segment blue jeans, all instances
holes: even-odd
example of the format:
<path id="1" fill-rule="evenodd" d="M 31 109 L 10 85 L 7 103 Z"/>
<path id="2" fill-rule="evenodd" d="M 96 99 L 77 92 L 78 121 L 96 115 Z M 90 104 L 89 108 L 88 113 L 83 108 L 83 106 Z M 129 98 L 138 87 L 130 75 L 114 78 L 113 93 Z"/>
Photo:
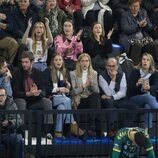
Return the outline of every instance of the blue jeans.
<path id="1" fill-rule="evenodd" d="M 5 134 L 2 134 L 2 144 L 5 144 L 6 148 L 10 147 L 9 148 L 8 150 L 12 149 L 11 150 L 13 151 L 14 155 L 13 157 L 16 158 L 24 158 L 24 143 L 22 139 L 22 135 L 21 134 L 13 133 L 9 133 Z"/>
<path id="2" fill-rule="evenodd" d="M 57 107 L 57 110 L 69 110 L 73 109 L 71 107 L 71 99 L 65 96 L 61 95 L 55 95 L 53 99 L 53 103 L 54 102 L 53 106 Z M 74 119 L 73 114 L 57 114 L 56 121 L 56 131 L 62 131 L 63 127 L 63 123 L 65 122 L 66 123 L 73 123 L 74 121 Z"/>
<path id="3" fill-rule="evenodd" d="M 149 94 L 143 94 L 141 95 L 137 95 L 130 98 L 131 101 L 137 104 L 142 108 L 143 106 L 143 108 L 152 109 L 158 109 L 158 103 L 155 97 Z M 150 113 L 146 114 L 145 115 L 145 126 L 151 128 L 152 128 L 152 114 Z"/>
<path id="4" fill-rule="evenodd" d="M 45 62 L 34 62 L 33 67 L 34 67 L 39 70 L 42 71 L 44 71 L 47 67 L 47 63 Z"/>

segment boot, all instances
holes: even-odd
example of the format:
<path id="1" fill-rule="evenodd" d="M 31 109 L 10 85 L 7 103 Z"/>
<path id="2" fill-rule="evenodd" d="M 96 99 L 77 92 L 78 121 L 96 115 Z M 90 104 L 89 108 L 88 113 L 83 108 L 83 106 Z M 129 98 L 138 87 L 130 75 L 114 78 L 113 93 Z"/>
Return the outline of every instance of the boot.
<path id="1" fill-rule="evenodd" d="M 63 136 L 61 131 L 55 131 L 54 137 L 57 138 L 62 138 Z"/>
<path id="2" fill-rule="evenodd" d="M 77 123 L 75 122 L 76 123 L 71 123 L 70 128 L 71 134 L 73 134 L 77 136 L 83 136 L 84 135 L 84 131 L 78 127 Z"/>

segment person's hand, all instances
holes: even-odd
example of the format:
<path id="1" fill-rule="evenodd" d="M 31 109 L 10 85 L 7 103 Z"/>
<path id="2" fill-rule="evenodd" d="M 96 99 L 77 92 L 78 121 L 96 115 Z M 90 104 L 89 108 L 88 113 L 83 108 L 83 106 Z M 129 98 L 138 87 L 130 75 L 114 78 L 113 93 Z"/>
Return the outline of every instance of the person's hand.
<path id="1" fill-rule="evenodd" d="M 9 0 L 8 4 L 13 6 L 17 3 L 16 2 L 15 0 Z"/>
<path id="2" fill-rule="evenodd" d="M 139 27 L 145 27 L 147 24 L 146 17 L 145 19 L 140 21 L 139 23 Z"/>
<path id="3" fill-rule="evenodd" d="M 65 8 L 68 13 L 73 14 L 75 10 L 74 9 L 72 6 L 67 5 Z"/>
<path id="4" fill-rule="evenodd" d="M 71 88 L 71 84 L 66 80 L 68 79 L 65 80 L 66 86 L 66 88 L 70 89 Z"/>
<path id="5" fill-rule="evenodd" d="M 68 48 L 66 49 L 64 55 L 65 53 L 65 57 L 67 57 L 69 55 L 73 54 L 73 50 L 72 52 L 73 48 Z"/>
<path id="6" fill-rule="evenodd" d="M 158 26 L 155 26 L 154 29 L 154 31 L 158 30 Z"/>
<path id="7" fill-rule="evenodd" d="M 88 87 L 92 87 L 93 85 L 93 81 L 92 76 L 88 76 L 87 79 L 86 83 L 84 83 L 82 87 L 84 88 L 82 89 L 84 89 Z"/>
<path id="8" fill-rule="evenodd" d="M 9 82 L 12 77 L 10 70 L 9 71 L 8 67 L 4 75 L 4 80 L 5 82 Z"/>
<path id="9" fill-rule="evenodd" d="M 114 29 L 113 27 L 111 30 L 110 29 L 107 35 L 107 39 L 110 39 L 113 33 Z"/>
<path id="10" fill-rule="evenodd" d="M 104 94 L 104 95 L 101 96 L 101 97 L 103 100 L 107 99 L 111 99 L 111 96 L 108 96 Z"/>
<path id="11" fill-rule="evenodd" d="M 2 126 L 5 127 L 9 126 L 9 122 L 10 121 L 6 120 L 2 122 Z"/>
<path id="12" fill-rule="evenodd" d="M 40 0 L 36 0 L 35 3 L 36 6 L 40 6 L 44 4 L 44 2 Z"/>
<path id="13" fill-rule="evenodd" d="M 143 85 L 143 89 L 145 93 L 146 92 L 150 90 L 150 85 Z"/>
<path id="14" fill-rule="evenodd" d="M 47 18 L 45 18 L 45 26 L 49 26 L 49 19 Z"/>
<path id="15" fill-rule="evenodd" d="M 76 36 L 77 36 L 77 40 L 80 40 L 81 36 L 83 32 L 83 29 L 80 29 Z"/>
<path id="16" fill-rule="evenodd" d="M 39 96 L 41 92 L 41 90 L 37 90 L 33 92 L 33 96 Z"/>
<path id="17" fill-rule="evenodd" d="M 137 81 L 136 86 L 142 85 L 144 81 L 144 80 L 145 79 L 141 78 Z"/>
<path id="18" fill-rule="evenodd" d="M 31 28 L 32 26 L 32 18 L 29 18 L 28 23 L 28 27 Z"/>
<path id="19" fill-rule="evenodd" d="M 111 71 L 109 75 L 112 81 L 115 81 L 116 79 L 117 71 L 113 71 L 115 70 Z"/>
<path id="20" fill-rule="evenodd" d="M 2 13 L 0 13 L 0 20 L 5 20 L 6 18 L 6 14 Z"/>
<path id="21" fill-rule="evenodd" d="M 92 76 L 88 76 L 87 79 L 87 86 L 93 87 L 94 83 L 93 82 L 93 77 Z"/>
<path id="22" fill-rule="evenodd" d="M 144 80 L 143 83 L 143 90 L 146 92 L 150 90 L 149 80 Z"/>
<path id="23" fill-rule="evenodd" d="M 68 88 L 64 87 L 59 87 L 60 94 L 61 93 L 69 93 L 70 92 Z"/>
<path id="24" fill-rule="evenodd" d="M 30 91 L 30 95 L 33 96 L 39 96 L 41 92 L 40 88 L 39 90 L 36 84 L 34 83 L 33 83 L 31 88 Z"/>

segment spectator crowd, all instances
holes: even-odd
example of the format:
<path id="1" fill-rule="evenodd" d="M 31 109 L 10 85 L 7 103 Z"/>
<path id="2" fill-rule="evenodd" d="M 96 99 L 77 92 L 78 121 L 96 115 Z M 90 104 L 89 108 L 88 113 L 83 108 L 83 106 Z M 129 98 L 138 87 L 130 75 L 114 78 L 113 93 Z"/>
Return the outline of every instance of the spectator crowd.
<path id="1" fill-rule="evenodd" d="M 52 0 L 0 0 L 0 97 L 2 100 L 8 100 L 6 108 L 11 106 L 13 110 L 39 109 L 46 110 L 97 109 L 118 109 L 122 108 L 129 109 L 147 108 L 148 109 L 158 109 L 157 95 L 156 92 L 158 88 L 158 70 L 157 72 L 158 60 L 158 0 L 149 1 L 145 0 Z M 54 137 L 62 137 L 64 128 L 63 124 L 70 124 L 70 132 L 74 135 L 83 138 L 85 134 L 92 136 L 103 136 L 103 130 L 99 116 L 88 115 L 88 126 L 86 130 L 79 127 L 78 120 L 71 114 L 57 114 L 55 121 L 51 114 L 44 117 L 44 124 L 49 124 L 51 129 L 55 123 L 55 128 Z M 106 117 L 109 123 L 108 130 L 108 136 L 111 137 L 115 136 L 117 128 L 116 123 L 119 116 L 108 114 Z M 129 76 L 125 73 L 121 67 L 119 62 L 122 55 L 131 59 L 133 67 Z M 152 114 L 145 114 L 145 123 L 143 127 L 146 131 L 153 127 L 152 120 Z M 129 114 L 119 127 L 124 127 L 131 126 L 136 116 Z M 119 46 L 119 54 L 116 55 L 113 51 L 113 42 Z M 17 115 L 19 124 L 23 124 L 25 117 Z M 15 118 L 11 117 L 12 125 Z M 8 127 L 9 122 L 3 124 Z M 20 158 L 23 156 L 18 153 Z M 10 137 L 16 137 L 11 135 Z"/>

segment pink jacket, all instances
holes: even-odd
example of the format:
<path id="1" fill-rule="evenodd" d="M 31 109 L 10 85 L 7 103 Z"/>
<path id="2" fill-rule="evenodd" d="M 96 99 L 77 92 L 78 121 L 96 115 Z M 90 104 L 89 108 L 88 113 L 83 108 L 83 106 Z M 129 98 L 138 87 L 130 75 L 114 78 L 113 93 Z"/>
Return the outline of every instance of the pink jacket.
<path id="1" fill-rule="evenodd" d="M 58 53 L 64 57 L 66 59 L 71 59 L 75 61 L 77 61 L 77 54 L 79 54 L 83 52 L 83 45 L 81 41 L 77 41 L 77 37 L 76 36 L 72 36 L 71 40 L 68 41 L 67 38 L 64 42 L 62 37 L 63 36 L 59 35 L 55 38 L 54 42 L 55 46 L 55 50 L 57 54 Z"/>

